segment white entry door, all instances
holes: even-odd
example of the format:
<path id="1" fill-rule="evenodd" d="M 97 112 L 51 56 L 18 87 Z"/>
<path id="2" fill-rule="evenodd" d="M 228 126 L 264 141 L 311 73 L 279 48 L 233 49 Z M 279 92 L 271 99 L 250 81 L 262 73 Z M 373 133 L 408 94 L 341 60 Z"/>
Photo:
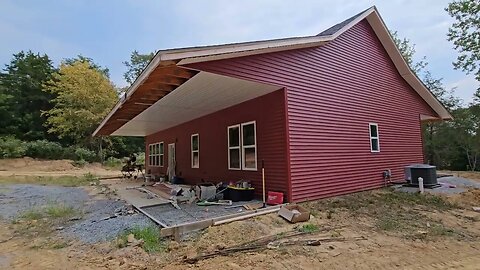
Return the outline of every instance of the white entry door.
<path id="1" fill-rule="evenodd" d="M 169 180 L 172 180 L 175 175 L 176 167 L 175 148 L 175 143 L 171 143 L 173 144 L 168 144 L 168 170 Z"/>

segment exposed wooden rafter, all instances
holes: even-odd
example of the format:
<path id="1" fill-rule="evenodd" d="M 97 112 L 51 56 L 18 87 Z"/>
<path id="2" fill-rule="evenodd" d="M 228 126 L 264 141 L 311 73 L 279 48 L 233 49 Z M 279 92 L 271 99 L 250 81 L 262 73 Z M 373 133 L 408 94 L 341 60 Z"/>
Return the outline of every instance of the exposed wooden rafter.
<path id="1" fill-rule="evenodd" d="M 168 61 L 164 62 L 161 62 L 157 67 L 144 81 L 132 95 L 121 104 L 118 110 L 114 112 L 112 116 L 107 121 L 97 133 L 97 135 L 109 135 L 151 106 L 156 102 L 171 92 L 194 76 L 198 72 L 176 66 L 175 61 Z"/>

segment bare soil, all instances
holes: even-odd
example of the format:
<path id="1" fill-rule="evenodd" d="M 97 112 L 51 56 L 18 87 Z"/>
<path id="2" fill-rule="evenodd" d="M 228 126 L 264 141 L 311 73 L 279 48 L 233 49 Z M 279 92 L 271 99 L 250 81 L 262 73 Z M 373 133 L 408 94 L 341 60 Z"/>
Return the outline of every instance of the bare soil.
<path id="1" fill-rule="evenodd" d="M 78 167 L 74 165 L 74 161 L 70 160 L 41 160 L 24 157 L 25 158 L 9 159 L 0 159 L 0 176 L 60 176 L 80 176 L 89 173 L 99 176 L 116 176 L 121 174 L 118 170 L 112 170 L 103 166 L 99 163 L 89 163 L 82 167 Z"/>
<path id="2" fill-rule="evenodd" d="M 480 206 L 480 190 L 473 189 L 466 193 L 445 198 L 431 195 L 424 197 L 399 194 L 389 189 L 385 189 L 306 203 L 302 205 L 312 211 L 311 220 L 305 223 L 291 224 L 275 214 L 271 214 L 213 227 L 191 234 L 179 243 L 164 238 L 164 251 L 150 255 L 137 246 L 117 247 L 114 242 L 87 244 L 62 238 L 54 229 L 43 233 L 34 233 L 43 222 L 35 221 L 13 223 L 0 220 L 0 269 L 195 269 L 328 269 L 480 269 L 480 213 L 473 211 L 471 206 Z M 325 242 L 318 246 L 295 245 L 272 247 L 260 250 L 235 253 L 228 256 L 218 256 L 191 264 L 183 261 L 199 254 L 223 249 L 270 235 L 281 235 L 298 229 L 305 224 L 309 224 L 320 231 L 298 237 L 304 239 L 334 238 L 331 242 Z M 365 240 L 347 240 L 363 236 Z M 346 241 L 334 240 L 346 238 Z"/>

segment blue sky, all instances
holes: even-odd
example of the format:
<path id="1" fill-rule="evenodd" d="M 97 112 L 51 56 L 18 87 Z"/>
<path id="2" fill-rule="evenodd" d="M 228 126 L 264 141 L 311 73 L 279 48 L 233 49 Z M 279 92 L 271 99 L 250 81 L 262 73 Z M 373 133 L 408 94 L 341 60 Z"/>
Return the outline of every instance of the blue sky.
<path id="1" fill-rule="evenodd" d="M 79 54 L 93 58 L 96 62 L 109 68 L 113 82 L 119 86 L 127 86 L 122 75 L 125 71 L 122 61 L 128 60 L 131 51 L 147 52 L 168 48 L 215 44 L 317 34 L 328 27 L 353 15 L 373 5 L 377 6 L 389 29 L 398 31 L 400 36 L 409 38 L 416 46 L 418 57 L 426 56 L 434 76 L 443 78 L 448 88 L 457 87 L 456 94 L 468 102 L 472 100 L 472 96 L 478 84 L 472 76 L 467 76 L 460 71 L 453 70 L 452 64 L 457 54 L 446 39 L 447 30 L 452 20 L 443 9 L 448 5 L 448 0 L 426 0 L 420 1 L 394 0 L 390 1 L 350 0 L 325 1 L 305 0 L 284 1 L 276 0 L 214 0 L 198 1 L 108 0 L 56 0 L 32 1 L 20 0 L 0 0 L 0 62 L 2 66 L 10 61 L 12 54 L 22 50 L 30 50 L 48 54 L 57 65 L 63 58 L 73 57 Z"/>

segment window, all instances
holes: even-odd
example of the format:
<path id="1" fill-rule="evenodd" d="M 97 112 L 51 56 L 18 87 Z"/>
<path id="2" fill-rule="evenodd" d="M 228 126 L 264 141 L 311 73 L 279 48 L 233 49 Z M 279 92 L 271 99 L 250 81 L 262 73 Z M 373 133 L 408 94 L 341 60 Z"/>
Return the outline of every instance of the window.
<path id="1" fill-rule="evenodd" d="M 148 162 L 149 166 L 158 166 L 163 167 L 163 161 L 164 151 L 163 142 L 158 143 L 150 144 L 149 145 L 149 151 Z"/>
<path id="2" fill-rule="evenodd" d="M 375 123 L 371 123 L 369 124 L 370 140 L 371 152 L 380 152 L 379 135 L 378 126 L 379 125 Z"/>
<path id="3" fill-rule="evenodd" d="M 252 122 L 243 123 L 241 124 L 228 127 L 228 157 L 229 169 L 234 170 L 257 170 L 256 140 L 256 125 L 254 121 Z"/>
<path id="4" fill-rule="evenodd" d="M 242 168 L 245 170 L 257 170 L 256 149 L 256 137 L 255 122 L 250 122 L 248 123 L 241 124 L 242 130 Z"/>
<path id="5" fill-rule="evenodd" d="M 193 134 L 191 137 L 191 163 L 192 168 L 199 168 L 199 135 L 197 134 Z"/>
<path id="6" fill-rule="evenodd" d="M 236 126 L 232 126 L 228 127 L 228 160 L 229 166 L 228 168 L 232 170 L 239 170 L 241 169 L 240 162 L 240 125 L 234 125 Z"/>

